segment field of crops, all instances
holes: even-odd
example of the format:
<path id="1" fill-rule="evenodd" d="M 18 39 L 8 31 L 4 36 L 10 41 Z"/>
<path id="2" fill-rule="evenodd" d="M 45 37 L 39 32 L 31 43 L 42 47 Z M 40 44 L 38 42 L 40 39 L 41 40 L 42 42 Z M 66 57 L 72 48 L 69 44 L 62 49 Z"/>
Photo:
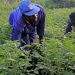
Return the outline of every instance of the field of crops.
<path id="1" fill-rule="evenodd" d="M 75 43 L 74 38 L 73 40 L 75 33 L 73 32 L 67 34 L 73 37 L 71 38 L 64 38 L 64 33 L 67 25 L 67 21 L 69 17 L 69 14 L 75 10 L 75 8 L 71 8 L 55 9 L 50 9 L 44 8 L 44 9 L 46 13 L 46 19 L 45 34 L 44 41 L 41 47 L 39 43 L 38 42 L 38 34 L 37 37 L 37 42 L 35 42 L 31 45 L 32 47 L 32 52 L 30 55 L 30 51 L 25 51 L 24 48 L 25 46 L 20 49 L 22 50 L 17 49 L 17 47 L 20 43 L 15 42 L 17 41 L 11 41 L 12 39 L 12 25 L 9 25 L 8 21 L 9 15 L 14 9 L 18 7 L 18 3 L 14 2 L 11 6 L 9 3 L 3 2 L 1 3 L 0 4 L 0 75 L 75 75 Z M 25 56 L 25 59 L 22 59 L 18 57 L 21 56 Z"/>

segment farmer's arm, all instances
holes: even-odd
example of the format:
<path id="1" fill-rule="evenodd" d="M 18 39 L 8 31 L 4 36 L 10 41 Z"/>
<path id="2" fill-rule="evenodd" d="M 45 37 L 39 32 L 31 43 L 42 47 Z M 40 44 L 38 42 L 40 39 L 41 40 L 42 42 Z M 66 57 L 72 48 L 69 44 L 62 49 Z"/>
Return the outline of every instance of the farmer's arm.
<path id="1" fill-rule="evenodd" d="M 69 32 L 71 32 L 72 28 L 71 29 L 72 24 L 69 18 L 68 23 L 68 25 L 67 25 L 65 33 L 65 37 L 71 37 L 66 34 Z"/>
<path id="2" fill-rule="evenodd" d="M 39 43 L 42 43 L 44 39 L 45 29 L 45 20 L 41 21 L 40 21 L 39 25 L 37 27 L 37 33 L 39 36 Z"/>
<path id="3" fill-rule="evenodd" d="M 39 36 L 39 43 L 42 43 L 43 39 L 44 40 L 45 28 L 45 15 L 46 17 L 44 9 L 42 7 L 39 13 L 40 14 L 40 18 L 39 22 L 37 26 L 37 33 Z"/>

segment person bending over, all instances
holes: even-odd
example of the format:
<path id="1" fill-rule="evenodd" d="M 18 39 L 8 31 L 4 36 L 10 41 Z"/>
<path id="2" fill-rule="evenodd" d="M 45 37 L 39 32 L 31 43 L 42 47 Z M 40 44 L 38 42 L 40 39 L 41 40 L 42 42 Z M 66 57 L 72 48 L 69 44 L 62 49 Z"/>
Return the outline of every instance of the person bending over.
<path id="1" fill-rule="evenodd" d="M 13 34 L 12 41 L 15 41 L 16 40 L 22 44 L 17 48 L 21 49 L 19 48 L 25 45 L 30 45 L 30 44 L 34 42 L 32 41 L 36 41 L 36 31 L 39 36 L 39 41 L 41 44 L 44 39 L 45 29 L 45 12 L 42 6 L 37 4 L 35 4 L 29 1 L 22 1 L 19 5 L 19 7 L 14 10 L 14 11 L 10 13 L 9 17 L 9 21 L 8 19 L 10 25 L 13 25 Z M 30 47 L 26 47 L 25 50 L 29 51 L 30 49 Z M 21 38 L 22 40 L 26 43 L 21 42 Z"/>
<path id="2" fill-rule="evenodd" d="M 67 25 L 65 33 L 66 37 L 71 37 L 66 35 L 67 33 L 72 31 L 72 29 L 75 33 L 75 12 L 73 12 L 69 15 L 68 24 L 69 25 Z"/>

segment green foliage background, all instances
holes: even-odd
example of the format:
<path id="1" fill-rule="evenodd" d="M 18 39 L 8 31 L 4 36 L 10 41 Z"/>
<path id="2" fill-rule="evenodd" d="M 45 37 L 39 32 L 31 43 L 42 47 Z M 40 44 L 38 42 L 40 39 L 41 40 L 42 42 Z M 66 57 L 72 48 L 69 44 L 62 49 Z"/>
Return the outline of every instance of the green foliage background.
<path id="1" fill-rule="evenodd" d="M 32 48 L 32 53 L 31 55 L 29 50 L 28 52 L 24 50 L 24 47 L 27 47 L 25 46 L 20 49 L 22 50 L 17 49 L 17 46 L 20 44 L 15 41 L 11 41 L 12 37 L 12 25 L 9 25 L 8 21 L 9 15 L 15 8 L 17 8 L 20 2 L 17 2 L 17 0 L 15 2 L 14 0 L 12 4 L 7 3 L 9 2 L 8 1 L 4 1 L 0 2 L 0 74 L 3 75 L 26 75 L 36 75 L 34 74 L 41 75 L 39 74 L 44 75 L 42 74 L 49 75 L 74 75 L 75 71 L 75 43 L 74 38 L 73 40 L 75 33 L 73 32 L 67 34 L 70 36 L 72 36 L 72 38 L 64 38 L 64 33 L 67 25 L 67 21 L 69 17 L 69 14 L 75 10 L 75 8 L 74 7 L 68 8 L 62 8 L 57 9 L 53 8 L 54 9 L 49 9 L 45 7 L 44 8 L 44 9 L 46 13 L 46 18 L 45 35 L 45 39 L 41 47 L 38 42 L 31 45 L 33 49 Z M 31 64 L 30 61 L 34 58 L 38 59 L 37 60 L 37 64 L 35 64 L 34 60 Z M 26 59 L 21 59 L 18 57 L 22 55 L 23 57 L 24 55 Z M 36 3 L 41 4 L 39 3 L 43 4 L 43 2 L 42 0 L 41 0 L 42 2 L 38 3 L 40 1 L 36 1 Z M 28 69 L 28 67 L 30 67 L 33 69 Z M 37 38 L 38 40 L 38 35 Z M 10 64 L 12 63 L 13 65 Z M 36 66 L 35 68 L 33 67 Z M 28 46 L 30 45 L 26 45 Z"/>

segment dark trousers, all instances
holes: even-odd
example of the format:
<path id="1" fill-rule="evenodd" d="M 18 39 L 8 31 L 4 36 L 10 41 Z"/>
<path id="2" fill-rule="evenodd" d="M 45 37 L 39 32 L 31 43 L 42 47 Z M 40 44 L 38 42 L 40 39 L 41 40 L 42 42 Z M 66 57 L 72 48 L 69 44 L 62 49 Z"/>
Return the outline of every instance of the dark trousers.
<path id="1" fill-rule="evenodd" d="M 27 35 L 22 35 L 21 38 L 23 41 L 21 41 L 21 47 L 25 45 L 31 45 L 31 43 L 33 43 L 33 40 L 31 39 L 30 38 L 28 34 Z M 29 51 L 30 50 L 32 49 L 30 47 L 26 47 L 25 50 Z M 24 41 L 24 42 L 23 41 Z"/>
<path id="2" fill-rule="evenodd" d="M 28 34 L 24 36 L 24 35 L 21 36 L 21 38 L 23 41 L 21 41 L 21 44 L 20 47 L 24 46 L 24 45 L 31 45 L 31 43 L 33 43 L 33 40 L 30 39 Z M 31 50 L 31 47 L 25 47 L 25 50 L 26 50 L 28 51 Z M 25 57 L 24 56 L 20 56 L 20 58 L 25 59 Z M 23 42 L 24 41 L 24 42 Z"/>
<path id="3" fill-rule="evenodd" d="M 18 35 L 19 38 L 18 38 L 20 40 L 20 39 L 23 40 L 23 41 L 21 41 L 21 42 L 20 41 L 17 41 L 20 42 L 21 44 L 20 46 L 18 46 L 18 49 L 20 49 L 20 47 L 24 46 L 24 45 L 31 45 L 31 43 L 33 43 L 33 40 L 32 39 L 30 39 L 30 35 L 29 34 L 26 34 L 23 31 L 21 35 Z M 16 29 L 15 30 L 13 29 L 13 37 L 12 37 L 12 41 L 17 40 L 17 38 L 16 38 L 17 36 L 16 36 L 16 33 L 18 33 L 18 31 L 16 31 Z M 29 51 L 30 50 L 30 47 L 26 47 L 25 50 Z M 19 36 L 21 36 L 21 38 Z M 24 41 L 24 42 L 23 42 Z"/>

